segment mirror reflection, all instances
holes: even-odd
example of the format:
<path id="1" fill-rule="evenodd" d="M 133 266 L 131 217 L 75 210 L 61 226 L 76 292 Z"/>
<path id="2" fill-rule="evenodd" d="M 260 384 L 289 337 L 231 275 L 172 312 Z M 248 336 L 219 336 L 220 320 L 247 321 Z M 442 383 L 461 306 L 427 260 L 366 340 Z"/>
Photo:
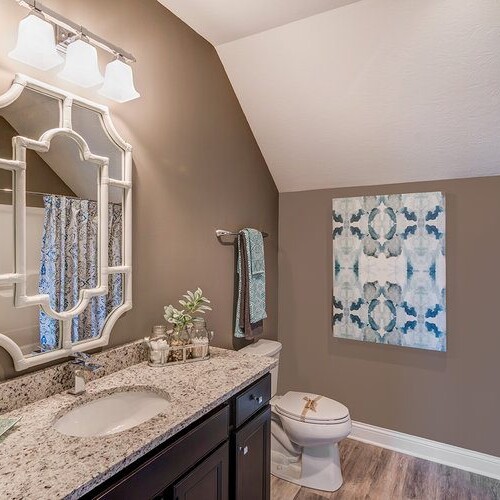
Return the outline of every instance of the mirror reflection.
<path id="1" fill-rule="evenodd" d="M 24 355 L 36 355 L 54 349 L 59 348 L 61 323 L 57 321 L 53 326 L 52 334 L 56 342 L 51 347 L 45 344 L 45 332 L 44 327 L 39 320 L 41 309 L 37 306 L 33 306 L 20 309 L 13 308 L 13 287 L 0 287 L 0 310 L 2 329 L 2 333 L 6 335 L 17 343 Z"/>
<path id="2" fill-rule="evenodd" d="M 109 315 L 123 303 L 123 275 L 120 274 L 108 275 L 108 294 L 103 296 L 94 297 L 83 312 L 72 320 L 72 341 L 76 343 L 88 340 L 100 336 L 109 317 Z"/>
<path id="3" fill-rule="evenodd" d="M 2 143 L 12 138 L 12 133 L 14 130 L 14 135 L 20 135 L 31 138 L 37 139 L 47 130 L 60 127 L 60 101 L 50 96 L 28 88 L 26 88 L 18 98 L 18 99 L 8 106 L 0 109 L 0 114 L 3 120 L 0 119 L 0 128 L 2 139 Z"/>
<path id="4" fill-rule="evenodd" d="M 49 295 L 51 308 L 58 313 L 69 311 L 79 304 L 83 291 L 100 287 L 99 264 L 99 247 L 100 243 L 98 189 L 100 174 L 98 165 L 82 159 L 78 145 L 70 137 L 59 135 L 53 138 L 48 152 L 43 153 L 27 150 L 26 185 L 26 238 L 27 296 Z M 25 354 L 35 354 L 60 348 L 63 323 L 38 307 L 15 307 L 15 285 L 0 285 L 0 332 L 14 340 Z M 60 102 L 56 99 L 26 88 L 21 97 L 12 104 L 0 110 L 0 158 L 12 159 L 12 137 L 19 135 L 37 140 L 46 130 L 59 127 Z M 123 303 L 123 275 L 116 274 L 108 276 L 108 294 L 93 297 L 82 313 L 70 321 L 72 342 L 80 342 L 100 336 L 106 321 L 112 311 Z M 89 145 L 92 153 L 110 157 L 110 177 L 122 179 L 123 167 L 122 152 L 103 130 L 98 113 L 79 106 L 73 115 L 79 133 Z M 15 265 L 14 238 L 13 176 L 11 171 L 0 169 L 0 233 L 2 237 L 0 248 L 0 274 L 13 273 Z M 109 188 L 109 204 L 105 209 L 109 235 L 108 266 L 120 266 L 122 262 L 123 217 L 122 212 L 123 189 Z"/>
<path id="5" fill-rule="evenodd" d="M 12 174 L 8 171 L 0 169 L 0 185 L 5 191 L 0 190 L 0 233 L 2 236 L 2 243 L 0 246 L 0 274 L 10 274 L 14 272 L 15 265 L 14 248 L 14 215 L 12 202 L 13 198 L 11 193 L 12 187 Z M 2 285 L 0 285 L 0 294 L 1 290 Z"/>
<path id="6" fill-rule="evenodd" d="M 74 104 L 72 114 L 72 124 L 74 131 L 83 136 L 86 140 L 91 151 L 95 154 L 109 158 L 109 177 L 115 179 L 124 180 L 123 169 L 123 156 L 122 151 L 118 145 L 105 134 L 102 128 L 102 118 L 98 113 L 82 106 Z M 101 133 L 88 134 L 88 130 L 100 130 Z"/>

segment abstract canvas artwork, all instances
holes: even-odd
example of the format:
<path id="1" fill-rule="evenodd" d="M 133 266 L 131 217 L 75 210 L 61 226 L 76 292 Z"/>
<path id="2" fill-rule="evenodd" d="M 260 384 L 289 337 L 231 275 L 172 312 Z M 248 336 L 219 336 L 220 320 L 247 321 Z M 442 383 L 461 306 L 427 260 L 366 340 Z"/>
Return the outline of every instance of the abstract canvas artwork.
<path id="1" fill-rule="evenodd" d="M 441 351 L 446 351 L 445 203 L 443 194 L 438 192 L 373 196 L 333 199 L 332 215 L 333 221 L 333 332 L 335 337 Z"/>

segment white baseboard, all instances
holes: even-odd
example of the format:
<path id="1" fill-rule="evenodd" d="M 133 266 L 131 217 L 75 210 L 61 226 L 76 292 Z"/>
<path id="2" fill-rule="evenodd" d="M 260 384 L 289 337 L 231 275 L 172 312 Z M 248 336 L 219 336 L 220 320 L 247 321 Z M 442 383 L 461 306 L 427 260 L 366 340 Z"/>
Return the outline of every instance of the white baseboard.
<path id="1" fill-rule="evenodd" d="M 349 438 L 409 455 L 468 471 L 500 480 L 500 458 L 482 453 L 442 443 L 363 423 L 352 421 L 352 432 Z"/>

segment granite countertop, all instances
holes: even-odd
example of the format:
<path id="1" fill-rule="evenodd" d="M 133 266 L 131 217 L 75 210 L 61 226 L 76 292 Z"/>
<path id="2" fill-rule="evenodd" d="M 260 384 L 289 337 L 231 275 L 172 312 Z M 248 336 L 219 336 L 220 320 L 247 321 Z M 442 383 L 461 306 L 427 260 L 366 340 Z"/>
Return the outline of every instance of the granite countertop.
<path id="1" fill-rule="evenodd" d="M 0 440 L 0 496 L 1 500 L 77 498 L 86 493 L 131 463 L 147 453 L 222 403 L 273 368 L 278 363 L 275 359 L 244 354 L 222 349 L 211 348 L 211 358 L 207 361 L 154 369 L 143 362 L 88 383 L 86 394 L 76 397 L 66 393 L 57 394 L 2 415 L 7 418 L 23 416 L 21 421 Z M 102 392 L 115 392 L 131 386 L 143 386 L 169 394 L 171 403 L 167 412 L 133 428 L 110 436 L 86 438 L 72 437 L 61 434 L 52 427 L 55 418 L 79 401 L 83 402 Z"/>

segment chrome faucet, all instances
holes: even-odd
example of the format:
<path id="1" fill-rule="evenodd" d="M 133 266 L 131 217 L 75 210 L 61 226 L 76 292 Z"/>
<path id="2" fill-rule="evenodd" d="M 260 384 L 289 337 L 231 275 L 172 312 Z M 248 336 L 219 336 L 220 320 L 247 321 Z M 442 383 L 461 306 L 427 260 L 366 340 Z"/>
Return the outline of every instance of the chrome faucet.
<path id="1" fill-rule="evenodd" d="M 74 372 L 74 384 L 73 388 L 68 391 L 71 394 L 76 395 L 80 395 L 84 393 L 86 389 L 85 388 L 86 381 L 85 376 L 85 372 L 95 372 L 103 366 L 93 362 L 92 361 L 92 357 L 85 353 L 81 352 L 77 352 L 72 355 L 74 359 L 69 363 L 75 367 Z"/>

